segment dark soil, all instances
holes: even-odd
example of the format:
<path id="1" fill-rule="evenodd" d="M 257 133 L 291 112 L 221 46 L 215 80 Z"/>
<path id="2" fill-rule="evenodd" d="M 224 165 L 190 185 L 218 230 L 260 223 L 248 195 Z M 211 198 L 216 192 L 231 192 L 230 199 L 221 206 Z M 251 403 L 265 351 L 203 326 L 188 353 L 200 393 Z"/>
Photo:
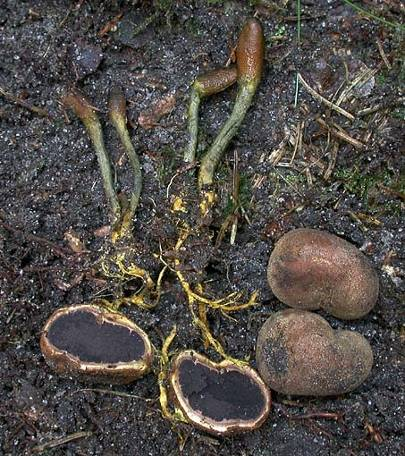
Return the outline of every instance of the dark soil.
<path id="1" fill-rule="evenodd" d="M 158 0 L 151 2 L 41 0 L 31 1 L 4 0 L 0 1 L 0 249 L 0 454 L 21 456 L 35 451 L 56 455 L 185 455 L 398 455 L 404 453 L 404 373 L 401 355 L 405 334 L 403 325 L 404 259 L 404 187 L 403 108 L 398 103 L 405 77 L 401 65 L 401 31 L 361 16 L 341 0 L 302 1 L 301 45 L 297 44 L 296 2 L 273 2 L 254 7 L 243 1 L 182 1 Z M 143 166 L 144 189 L 133 230 L 138 263 L 157 277 L 161 266 L 155 254 L 172 251 L 177 238 L 176 217 L 169 211 L 175 194 L 198 203 L 194 178 L 189 172 L 175 178 L 167 193 L 169 182 L 182 165 L 182 152 L 186 139 L 185 115 L 190 81 L 199 73 L 225 64 L 245 19 L 257 11 L 265 29 L 267 48 L 265 73 L 253 105 L 217 173 L 219 200 L 210 232 L 202 232 L 183 253 L 182 264 L 196 272 L 189 280 L 205 282 L 205 291 L 215 297 L 242 290 L 248 294 L 258 289 L 260 306 L 233 314 L 235 321 L 210 310 L 210 327 L 233 357 L 254 359 L 257 332 L 270 313 L 285 307 L 272 295 L 266 280 L 266 265 L 275 240 L 292 228 L 309 227 L 327 230 L 355 244 L 367 255 L 379 274 L 381 289 L 376 309 L 360 321 L 344 322 L 325 316 L 334 328 L 354 329 L 366 337 L 374 350 L 375 364 L 370 377 L 353 393 L 327 399 L 291 398 L 273 393 L 274 404 L 269 419 L 258 432 L 215 440 L 185 425 L 179 430 L 186 439 L 179 442 L 178 434 L 160 414 L 156 376 L 151 374 L 127 387 L 103 386 L 104 391 L 82 391 L 89 385 L 55 375 L 46 365 L 39 348 L 39 333 L 49 315 L 59 307 L 137 291 L 138 283 L 118 284 L 103 279 L 94 265 L 109 239 L 101 236 L 110 220 L 96 158 L 81 122 L 61 107 L 60 98 L 72 86 L 78 87 L 99 110 L 105 129 L 105 140 L 123 189 L 130 187 L 131 175 L 123 150 L 105 114 L 109 89 L 118 83 L 126 92 L 132 137 Z M 195 349 L 218 361 L 218 355 L 204 347 L 198 330 L 192 325 L 184 294 L 172 273 L 163 281 L 163 296 L 157 308 L 150 312 L 127 306 L 122 311 L 148 333 L 157 348 L 175 323 L 179 331 L 172 347 Z M 236 87 L 203 102 L 200 141 L 202 151 L 209 144 L 232 108 Z M 234 151 L 239 154 L 240 198 L 247 217 L 240 216 L 235 245 L 230 245 L 228 232 L 218 248 L 209 248 L 230 210 Z M 315 100 L 301 85 L 294 107 L 296 72 L 324 98 L 336 100 L 366 68 L 376 71 L 344 97 L 340 106 L 355 116 L 354 122 Z M 143 129 L 136 120 L 153 102 L 175 93 L 175 108 L 150 129 Z M 394 24 L 402 21 L 399 2 L 392 0 L 369 0 L 358 3 Z M 319 119 L 336 129 L 343 128 L 353 144 L 326 132 Z M 108 22 L 122 13 L 118 29 L 99 34 Z M 134 37 L 133 28 L 152 16 L 153 21 Z M 84 432 L 68 443 L 56 439 Z M 369 115 L 361 110 L 376 107 Z"/>

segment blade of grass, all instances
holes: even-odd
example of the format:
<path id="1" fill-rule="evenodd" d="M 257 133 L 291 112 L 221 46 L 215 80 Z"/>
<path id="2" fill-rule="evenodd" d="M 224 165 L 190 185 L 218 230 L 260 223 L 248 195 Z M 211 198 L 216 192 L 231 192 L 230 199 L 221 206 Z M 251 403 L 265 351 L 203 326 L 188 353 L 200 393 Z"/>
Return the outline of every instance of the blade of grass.
<path id="1" fill-rule="evenodd" d="M 297 42 L 298 46 L 300 46 L 301 38 L 301 0 L 297 0 L 296 3 L 297 24 Z M 299 82 L 298 71 L 296 75 L 295 88 L 294 108 L 296 108 L 298 104 L 299 86 Z"/>
<path id="2" fill-rule="evenodd" d="M 352 2 L 351 0 L 343 0 L 343 2 L 350 6 L 352 8 L 360 13 L 377 21 L 387 26 L 402 29 L 400 30 L 405 30 L 405 26 L 399 23 L 392 22 L 385 19 L 380 16 L 376 15 L 375 13 L 365 9 Z"/>

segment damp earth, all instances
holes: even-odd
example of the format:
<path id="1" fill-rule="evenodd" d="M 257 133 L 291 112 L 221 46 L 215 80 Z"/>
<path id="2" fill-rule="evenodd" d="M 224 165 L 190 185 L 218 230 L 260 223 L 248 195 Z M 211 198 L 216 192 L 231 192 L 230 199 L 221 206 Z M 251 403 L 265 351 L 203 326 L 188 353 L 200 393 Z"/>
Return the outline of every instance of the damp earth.
<path id="1" fill-rule="evenodd" d="M 378 18 L 366 17 L 342 0 L 301 1 L 300 35 L 298 44 L 296 1 L 127 1 L 7 0 L 0 2 L 0 382 L 0 453 L 6 455 L 50 454 L 55 455 L 254 455 L 399 455 L 404 452 L 403 315 L 404 280 L 404 210 L 403 99 L 402 34 L 396 25 L 401 21 L 400 3 L 392 0 L 357 2 Z M 151 373 L 127 386 L 92 385 L 56 375 L 46 364 L 39 347 L 40 331 L 56 308 L 134 293 L 140 286 L 139 281 L 118 282 L 101 277 L 94 266 L 109 236 L 108 211 L 96 158 L 82 124 L 59 103 L 62 97 L 71 87 L 78 87 L 98 110 L 121 191 L 131 187 L 131 171 L 124 152 L 106 115 L 108 94 L 113 84 L 122 87 L 128 101 L 128 121 L 143 170 L 143 190 L 134 225 L 134 249 L 137 263 L 156 278 L 161 268 L 159 253 L 173 254 L 178 234 L 171 209 L 177 196 L 198 202 L 193 172 L 175 173 L 183 167 L 182 155 L 187 140 L 185 118 L 190 84 L 199 73 L 226 65 L 243 23 L 256 12 L 263 26 L 266 42 L 265 65 L 262 80 L 246 118 L 217 170 L 218 200 L 210 228 L 182 252 L 182 264 L 211 297 L 244 290 L 246 297 L 257 290 L 259 305 L 233 314 L 234 320 L 210 309 L 208 316 L 209 326 L 231 356 L 255 362 L 255 345 L 259 329 L 271 314 L 285 308 L 271 292 L 265 275 L 269 257 L 277 240 L 290 229 L 306 227 L 329 231 L 355 245 L 366 255 L 379 276 L 380 292 L 375 308 L 363 318 L 345 323 L 319 310 L 333 329 L 357 331 L 367 339 L 373 349 L 374 367 L 365 382 L 349 394 L 330 398 L 289 397 L 274 392 L 271 415 L 261 428 L 248 434 L 222 438 L 211 437 L 185 424 L 180 425 L 182 441 L 159 411 L 157 376 Z M 163 280 L 161 301 L 153 312 L 127 306 L 121 310 L 147 332 L 154 346 L 159 348 L 176 323 L 177 327 L 174 349 L 194 349 L 219 362 L 213 350 L 205 349 L 199 331 L 193 326 L 183 291 L 174 274 L 168 273 Z M 210 144 L 232 109 L 237 87 L 233 87 L 202 102 L 198 157 Z M 238 206 L 232 200 L 235 167 L 239 173 Z M 235 243 L 230 244 L 230 230 L 221 230 L 226 219 L 233 227 L 237 218 Z M 314 96 L 313 92 L 334 103 L 334 108 Z M 193 214 L 181 213 L 185 220 Z"/>

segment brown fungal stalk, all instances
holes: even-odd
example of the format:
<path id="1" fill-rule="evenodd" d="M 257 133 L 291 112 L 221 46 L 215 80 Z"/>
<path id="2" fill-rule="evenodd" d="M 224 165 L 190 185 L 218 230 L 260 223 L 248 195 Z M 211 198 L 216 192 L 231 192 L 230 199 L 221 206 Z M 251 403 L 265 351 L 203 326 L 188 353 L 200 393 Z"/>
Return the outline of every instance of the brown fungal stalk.
<path id="1" fill-rule="evenodd" d="M 120 314 L 95 305 L 85 304 L 58 309 L 46 322 L 41 335 L 40 342 L 41 350 L 48 365 L 60 374 L 76 376 L 81 379 L 112 384 L 126 384 L 131 382 L 147 373 L 150 369 L 153 357 L 153 351 L 151 343 L 146 333 L 130 320 Z"/>
<path id="2" fill-rule="evenodd" d="M 115 87 L 110 91 L 109 106 L 109 117 L 117 132 L 127 155 L 133 171 L 133 190 L 129 202 L 129 206 L 125 211 L 121 211 L 121 219 L 119 225 L 117 226 L 113 235 L 113 240 L 126 236 L 130 236 L 132 227 L 133 219 L 139 203 L 142 187 L 142 178 L 141 167 L 138 156 L 134 148 L 127 128 L 126 101 L 123 91 L 119 87 Z"/>
<path id="3" fill-rule="evenodd" d="M 190 423 L 206 432 L 219 436 L 251 431 L 260 427 L 268 417 L 271 405 L 271 399 L 270 392 L 258 374 L 250 366 L 225 360 L 219 363 L 215 363 L 207 358 L 193 351 L 189 350 L 181 353 L 173 360 L 169 378 L 170 378 L 171 396 L 173 402 L 181 411 L 183 415 Z"/>

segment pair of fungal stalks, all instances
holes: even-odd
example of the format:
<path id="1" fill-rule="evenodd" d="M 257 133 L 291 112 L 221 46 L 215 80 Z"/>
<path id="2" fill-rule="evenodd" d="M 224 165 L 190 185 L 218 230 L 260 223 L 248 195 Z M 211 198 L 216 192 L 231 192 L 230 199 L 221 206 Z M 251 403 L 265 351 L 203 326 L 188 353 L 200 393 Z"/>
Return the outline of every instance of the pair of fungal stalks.
<path id="1" fill-rule="evenodd" d="M 212 144 L 203 156 L 201 161 L 198 180 L 201 187 L 213 184 L 215 170 L 224 152 L 238 130 L 250 106 L 262 76 L 264 57 L 264 37 L 260 23 L 252 18 L 245 26 L 241 32 L 236 50 L 236 66 L 218 69 L 199 76 L 193 83 L 190 104 L 188 114 L 188 122 L 189 142 L 184 154 L 184 162 L 195 162 L 198 137 L 198 112 L 201 99 L 220 92 L 237 82 L 238 90 L 233 109 L 231 114 Z"/>
<path id="2" fill-rule="evenodd" d="M 184 163 L 189 164 L 195 163 L 198 140 L 198 116 L 201 100 L 225 90 L 236 82 L 238 83 L 238 91 L 232 112 L 209 148 L 203 155 L 199 168 L 198 181 L 198 186 L 201 192 L 201 198 L 199 206 L 201 218 L 208 218 L 216 200 L 216 195 L 213 189 L 215 171 L 224 152 L 237 132 L 251 104 L 263 73 L 264 51 L 264 36 L 260 22 L 253 18 L 246 22 L 240 34 L 236 48 L 236 64 L 229 67 L 220 68 L 198 76 L 192 85 L 188 115 L 188 143 L 184 152 Z M 225 313 L 232 312 L 250 307 L 255 305 L 257 295 L 255 291 L 246 303 L 238 303 L 241 297 L 241 293 L 233 293 L 221 299 L 213 300 L 204 296 L 202 287 L 199 283 L 193 290 L 180 270 L 178 261 L 175 261 L 175 270 L 179 281 L 187 297 L 194 324 L 199 328 L 203 334 L 206 345 L 210 345 L 224 358 L 230 360 L 220 342 L 212 335 L 207 322 L 207 308 L 218 309 Z M 175 250 L 177 250 L 186 243 L 187 238 L 197 233 L 195 229 L 183 222 L 180 223 L 181 231 Z M 197 232 L 204 223 L 197 223 Z"/>
<path id="3" fill-rule="evenodd" d="M 134 175 L 134 188 L 128 201 L 118 196 L 113 183 L 110 163 L 103 139 L 101 125 L 95 110 L 80 94 L 72 93 L 64 97 L 64 104 L 73 110 L 85 125 L 96 152 L 107 198 L 111 208 L 112 243 L 124 242 L 124 247 L 119 253 L 101 260 L 101 270 L 106 276 L 119 279 L 137 277 L 145 284 L 141 293 L 127 298 L 120 298 L 112 303 L 105 301 L 59 309 L 48 320 L 41 335 L 41 349 L 48 364 L 59 373 L 80 377 L 86 380 L 119 384 L 128 384 L 151 370 L 155 352 L 146 332 L 117 311 L 122 303 L 132 303 L 149 310 L 157 304 L 160 294 L 160 284 L 166 269 L 170 266 L 175 273 L 187 297 L 194 324 L 200 329 L 207 344 L 211 346 L 225 359 L 218 364 L 193 351 L 187 350 L 170 359 L 169 349 L 176 333 L 174 329 L 164 342 L 159 355 L 160 365 L 158 380 L 160 391 L 160 402 L 163 416 L 173 421 L 185 421 L 216 435 L 223 435 L 251 430 L 260 426 L 269 414 L 271 402 L 270 391 L 257 373 L 246 363 L 229 357 L 219 342 L 210 332 L 206 318 L 207 307 L 229 312 L 249 307 L 255 303 L 256 293 L 246 304 L 237 304 L 240 293 L 234 293 L 222 299 L 213 300 L 205 297 L 201 284 L 192 289 L 180 267 L 180 259 L 175 259 L 172 265 L 165 263 L 155 284 L 148 272 L 132 263 L 128 264 L 127 257 L 131 252 L 130 243 L 133 217 L 138 206 L 142 183 L 141 168 L 126 126 L 125 101 L 122 91 L 115 89 L 110 93 L 109 116 L 127 153 Z M 211 209 L 215 200 L 213 191 L 205 191 L 213 182 L 214 172 L 223 152 L 237 131 L 251 102 L 261 77 L 263 62 L 263 31 L 257 19 L 249 19 L 244 26 L 237 47 L 237 68 L 223 69 L 198 78 L 193 86 L 189 119 L 190 141 L 184 158 L 186 162 L 194 162 L 198 128 L 198 107 L 200 99 L 224 89 L 237 80 L 239 87 L 234 110 L 201 162 L 198 182 L 202 192 L 201 212 L 203 216 Z M 180 235 L 175 247 L 176 253 L 197 229 L 184 224 L 180 228 Z"/>
<path id="4" fill-rule="evenodd" d="M 142 188 L 142 179 L 140 162 L 136 152 L 132 144 L 127 127 L 126 110 L 126 102 L 125 97 L 121 89 L 116 87 L 111 90 L 109 101 L 109 117 L 117 132 L 126 152 L 133 171 L 133 190 L 128 201 L 123 198 L 119 199 L 114 186 L 110 161 L 104 143 L 101 124 L 96 111 L 86 99 L 77 93 L 73 92 L 64 97 L 63 102 L 65 106 L 73 110 L 81 120 L 85 126 L 91 139 L 93 146 L 97 156 L 99 166 L 102 176 L 104 191 L 110 206 L 113 231 L 112 236 L 113 242 L 121 238 L 130 237 L 132 229 L 132 221 L 139 203 L 140 196 Z"/>

